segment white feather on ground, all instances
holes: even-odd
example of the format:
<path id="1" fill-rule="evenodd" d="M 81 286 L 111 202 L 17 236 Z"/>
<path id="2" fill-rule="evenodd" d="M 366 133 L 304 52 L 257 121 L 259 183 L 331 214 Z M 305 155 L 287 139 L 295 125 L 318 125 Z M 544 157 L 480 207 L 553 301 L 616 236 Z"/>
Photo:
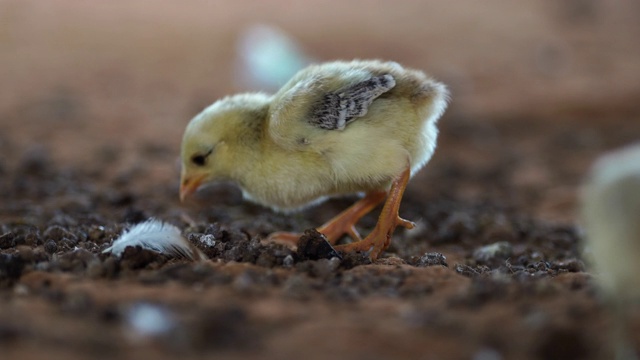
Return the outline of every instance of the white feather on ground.
<path id="1" fill-rule="evenodd" d="M 134 247 L 139 246 L 145 249 L 168 255 L 195 260 L 205 259 L 205 255 L 183 237 L 180 231 L 176 226 L 154 219 L 150 219 L 142 223 L 137 224 L 128 230 L 125 230 L 121 236 L 113 242 L 111 246 L 103 251 L 104 254 L 110 252 L 115 255 L 120 256 L 128 246 Z"/>

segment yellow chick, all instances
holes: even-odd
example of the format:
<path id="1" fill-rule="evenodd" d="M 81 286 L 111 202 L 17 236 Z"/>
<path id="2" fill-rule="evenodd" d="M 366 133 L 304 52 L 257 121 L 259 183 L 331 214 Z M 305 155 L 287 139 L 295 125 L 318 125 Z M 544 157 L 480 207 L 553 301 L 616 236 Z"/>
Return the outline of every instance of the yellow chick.
<path id="1" fill-rule="evenodd" d="M 582 218 L 586 231 L 587 243 L 593 254 L 594 265 L 598 271 L 597 278 L 613 310 L 615 325 L 613 337 L 616 347 L 616 359 L 637 359 L 632 346 L 628 341 L 628 321 L 630 313 L 630 307 L 640 299 L 640 143 L 614 152 L 598 160 L 584 189 L 582 200 Z"/>
<path id="2" fill-rule="evenodd" d="M 397 226 L 412 228 L 414 224 L 398 216 L 399 205 L 409 178 L 426 164 L 435 150 L 437 134 L 436 122 L 446 108 L 448 97 L 447 87 L 417 70 L 404 68 L 396 62 L 364 61 L 355 60 L 350 62 L 339 61 L 310 66 L 300 71 L 274 95 L 255 93 L 235 95 L 217 101 L 191 120 L 184 133 L 181 151 L 182 166 L 180 195 L 181 201 L 205 183 L 221 180 L 232 181 L 240 187 L 245 198 L 278 211 L 293 211 L 318 202 L 328 197 L 364 192 L 363 198 L 318 229 L 333 245 L 346 233 L 356 241 L 336 248 L 342 251 L 365 251 L 375 260 L 389 245 L 391 236 Z M 386 199 L 376 227 L 364 240 L 354 228 L 359 219 Z M 299 234 L 279 232 L 269 236 L 271 240 L 297 242 Z"/>

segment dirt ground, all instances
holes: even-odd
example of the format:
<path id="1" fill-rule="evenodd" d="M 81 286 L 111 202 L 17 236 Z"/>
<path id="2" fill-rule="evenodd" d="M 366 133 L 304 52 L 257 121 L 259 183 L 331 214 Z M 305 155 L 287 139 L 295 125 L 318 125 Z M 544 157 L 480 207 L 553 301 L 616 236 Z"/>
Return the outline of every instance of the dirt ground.
<path id="1" fill-rule="evenodd" d="M 149 1 L 107 2 L 0 0 L 0 297 L 0 352 L 5 359 L 162 358 L 296 359 L 611 359 L 607 334 L 611 322 L 581 243 L 583 235 L 577 214 L 580 185 L 593 160 L 606 151 L 640 139 L 640 45 L 640 4 L 629 0 L 512 1 L 400 2 L 377 3 L 361 0 L 338 6 L 329 0 L 245 2 L 241 1 Z M 312 229 L 349 205 L 355 198 L 336 199 L 294 215 L 283 215 L 243 201 L 237 188 L 223 184 L 205 189 L 184 205 L 178 202 L 178 151 L 184 125 L 203 107 L 223 95 L 249 89 L 237 81 L 237 40 L 247 27 L 257 23 L 278 26 L 294 37 L 309 57 L 319 60 L 362 58 L 388 58 L 424 70 L 451 86 L 452 103 L 440 123 L 439 145 L 432 161 L 409 184 L 400 213 L 418 224 L 415 230 L 397 232 L 386 254 L 374 264 L 356 256 L 334 257 L 319 253 L 311 259 L 283 246 L 259 241 L 272 231 Z M 193 263 L 130 247 L 121 258 L 101 253 L 125 228 L 152 217 L 174 224 L 211 259 Z M 374 226 L 374 213 L 360 223 L 363 234 Z M 640 329 L 640 315 L 632 316 L 632 329 Z"/>

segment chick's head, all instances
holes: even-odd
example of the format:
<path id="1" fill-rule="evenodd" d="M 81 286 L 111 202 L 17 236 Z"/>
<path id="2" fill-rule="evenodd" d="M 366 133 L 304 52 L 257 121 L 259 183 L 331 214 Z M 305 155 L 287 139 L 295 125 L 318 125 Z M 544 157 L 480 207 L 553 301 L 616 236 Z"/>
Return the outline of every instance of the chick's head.
<path id="1" fill-rule="evenodd" d="M 270 98 L 262 94 L 243 94 L 222 99 L 211 105 L 191 120 L 184 133 L 181 148 L 181 176 L 180 199 L 184 199 L 204 184 L 219 180 L 233 180 L 234 174 L 246 163 L 251 161 L 251 153 L 259 144 L 262 133 L 262 127 L 268 111 Z"/>

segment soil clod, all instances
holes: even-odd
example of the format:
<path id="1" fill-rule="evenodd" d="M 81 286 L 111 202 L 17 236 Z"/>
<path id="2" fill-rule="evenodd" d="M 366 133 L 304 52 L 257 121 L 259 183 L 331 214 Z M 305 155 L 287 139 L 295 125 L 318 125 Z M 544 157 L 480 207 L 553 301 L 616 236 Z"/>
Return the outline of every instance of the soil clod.
<path id="1" fill-rule="evenodd" d="M 299 260 L 313 260 L 337 258 L 341 259 L 342 258 L 341 254 L 332 247 L 328 242 L 325 236 L 314 229 L 310 229 L 305 231 L 299 240 L 296 254 Z"/>

